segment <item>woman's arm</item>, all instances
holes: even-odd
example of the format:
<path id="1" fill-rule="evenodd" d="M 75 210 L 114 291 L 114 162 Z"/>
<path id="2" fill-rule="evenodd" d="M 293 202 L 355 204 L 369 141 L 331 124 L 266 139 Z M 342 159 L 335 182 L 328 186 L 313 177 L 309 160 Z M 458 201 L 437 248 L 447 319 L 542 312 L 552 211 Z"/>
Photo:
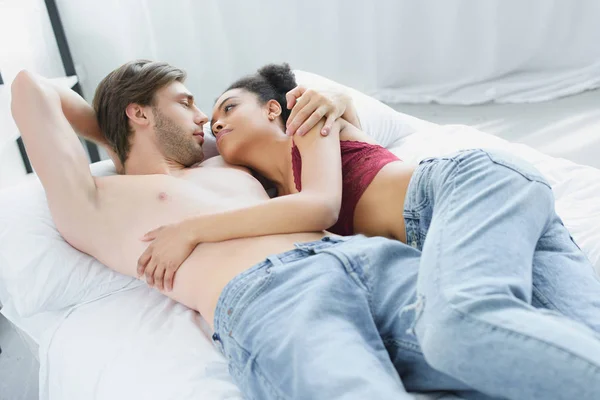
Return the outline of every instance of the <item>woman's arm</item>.
<path id="1" fill-rule="evenodd" d="M 318 134 L 324 123 L 319 123 L 307 135 L 293 139 L 302 157 L 302 191 L 292 194 L 275 198 L 255 206 L 204 216 L 193 217 L 189 221 L 192 237 L 196 239 L 197 243 L 222 241 L 237 238 L 259 236 L 274 234 L 316 231 L 327 229 L 337 221 L 341 205 L 342 185 L 340 148 L 339 139 L 340 123 L 336 123 L 328 136 L 324 137 Z"/>
<path id="2" fill-rule="evenodd" d="M 342 124 L 337 121 L 333 126 L 329 135 L 324 137 L 319 134 L 323 125 L 321 121 L 307 135 L 295 138 L 295 142 L 302 157 L 302 191 L 272 199 L 251 207 L 210 215 L 193 217 L 178 223 L 161 227 L 147 233 L 141 240 L 152 241 L 138 260 L 137 275 L 145 274 L 148 285 L 159 284 L 158 289 L 171 290 L 176 271 L 199 243 L 221 241 L 238 238 L 287 233 L 320 231 L 328 228 L 337 221 L 341 205 L 342 187 L 341 157 L 340 153 L 339 134 Z"/>

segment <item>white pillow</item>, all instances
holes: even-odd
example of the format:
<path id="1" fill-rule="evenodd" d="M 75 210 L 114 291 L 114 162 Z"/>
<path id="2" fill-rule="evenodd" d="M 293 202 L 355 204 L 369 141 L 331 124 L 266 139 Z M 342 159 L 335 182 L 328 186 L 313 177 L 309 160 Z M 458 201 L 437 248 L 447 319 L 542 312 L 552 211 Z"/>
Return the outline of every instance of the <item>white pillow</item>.
<path id="1" fill-rule="evenodd" d="M 402 138 L 419 130 L 436 125 L 426 121 L 398 112 L 379 101 L 357 90 L 333 81 L 319 75 L 299 70 L 294 71 L 296 77 L 297 83 L 308 88 L 340 91 L 350 95 L 356 108 L 361 124 L 362 130 L 373 138 L 381 145 L 385 147 L 389 147 Z"/>
<path id="2" fill-rule="evenodd" d="M 112 271 L 93 258 L 71 247 L 60 235 L 54 226 L 41 183 L 37 180 L 0 192 L 0 301 L 4 304 L 11 304 L 19 315 L 26 317 L 41 311 L 55 311 L 78 303 L 91 301 L 111 292 L 143 282 Z M 115 173 L 111 160 L 103 161 L 104 173 L 98 174 Z"/>
<path id="3" fill-rule="evenodd" d="M 413 133 L 418 130 L 433 126 L 434 124 L 419 119 L 396 111 L 390 107 L 371 97 L 357 90 L 326 78 L 319 75 L 299 70 L 294 70 L 297 83 L 308 88 L 320 90 L 330 90 L 345 93 L 351 96 L 359 117 L 363 131 L 368 134 L 384 147 L 388 147 L 402 138 Z M 204 125 L 205 139 L 204 152 L 207 159 L 218 154 L 215 141 L 210 132 L 209 124 Z"/>

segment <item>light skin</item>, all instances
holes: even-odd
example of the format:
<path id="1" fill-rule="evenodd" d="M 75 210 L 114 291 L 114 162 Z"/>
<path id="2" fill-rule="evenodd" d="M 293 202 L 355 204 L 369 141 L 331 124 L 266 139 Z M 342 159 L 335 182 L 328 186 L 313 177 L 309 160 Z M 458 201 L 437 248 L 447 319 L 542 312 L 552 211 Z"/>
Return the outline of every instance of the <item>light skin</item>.
<path id="1" fill-rule="evenodd" d="M 155 92 L 155 110 L 150 106 L 131 105 L 126 111 L 133 131 L 131 151 L 124 166 L 126 174 L 103 177 L 91 176 L 87 158 L 76 133 L 106 145 L 99 133 L 93 110 L 82 98 L 72 91 L 55 87 L 45 79 L 23 70 L 12 83 L 12 114 L 22 135 L 31 162 L 44 188 L 55 225 L 65 240 L 77 249 L 92 256 L 110 268 L 126 275 L 137 276 L 137 261 L 148 245 L 138 239 L 153 227 L 171 224 L 197 215 L 207 215 L 249 207 L 270 200 L 261 184 L 244 168 L 228 165 L 219 156 L 193 166 L 192 154 L 201 159 L 201 137 L 194 135 L 208 119 L 194 104 L 185 105 L 187 88 L 177 81 Z M 292 249 L 294 243 L 318 240 L 324 236 L 324 232 L 306 232 L 293 234 L 272 235 L 204 244 L 195 247 L 177 271 L 177 280 L 171 275 L 147 275 L 150 284 L 164 288 L 165 284 L 172 290 L 164 294 L 201 313 L 212 326 L 214 310 L 222 289 L 231 279 L 268 256 Z M 169 145 L 162 129 L 169 126 L 188 148 L 182 150 Z"/>
<path id="2" fill-rule="evenodd" d="M 142 239 L 151 243 L 138 262 L 139 273 L 147 273 L 148 260 L 158 256 L 164 264 L 152 265 L 151 270 L 160 275 L 169 266 L 182 264 L 191 249 L 199 243 L 273 234 L 325 230 L 335 223 L 339 215 L 342 191 L 340 147 L 340 140 L 350 140 L 376 144 L 372 139 L 344 119 L 340 119 L 332 124 L 327 137 L 322 137 L 324 125 L 322 121 L 306 135 L 288 136 L 281 117 L 282 106 L 273 99 L 262 105 L 256 95 L 243 89 L 233 89 L 222 94 L 215 104 L 212 116 L 212 130 L 217 139 L 217 146 L 224 159 L 231 164 L 250 167 L 274 183 L 279 196 L 265 203 L 251 207 L 205 216 L 198 216 L 173 224 L 162 226 L 147 233 Z M 355 210 L 354 223 L 356 232 L 372 236 L 384 236 L 405 241 L 405 233 L 402 204 L 414 167 L 401 162 L 391 162 L 380 171 L 361 197 Z M 295 143 L 302 157 L 301 193 L 296 188 L 292 170 L 291 149 Z M 315 99 L 298 100 L 300 111 Z M 288 123 L 302 113 L 298 112 L 289 118 Z"/>

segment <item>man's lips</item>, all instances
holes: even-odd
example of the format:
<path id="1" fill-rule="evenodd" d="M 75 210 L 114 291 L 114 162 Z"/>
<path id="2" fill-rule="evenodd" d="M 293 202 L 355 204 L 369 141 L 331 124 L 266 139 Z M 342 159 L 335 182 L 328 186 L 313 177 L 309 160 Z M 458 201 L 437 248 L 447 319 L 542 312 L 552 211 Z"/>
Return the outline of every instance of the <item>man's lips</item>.
<path id="1" fill-rule="evenodd" d="M 230 132 L 231 132 L 231 129 L 224 129 L 218 132 L 216 136 L 217 140 L 218 143 L 222 138 L 224 136 Z"/>
<path id="2" fill-rule="evenodd" d="M 200 138 L 200 144 L 201 146 L 204 142 L 204 132 L 198 132 L 193 134 L 194 137 Z"/>

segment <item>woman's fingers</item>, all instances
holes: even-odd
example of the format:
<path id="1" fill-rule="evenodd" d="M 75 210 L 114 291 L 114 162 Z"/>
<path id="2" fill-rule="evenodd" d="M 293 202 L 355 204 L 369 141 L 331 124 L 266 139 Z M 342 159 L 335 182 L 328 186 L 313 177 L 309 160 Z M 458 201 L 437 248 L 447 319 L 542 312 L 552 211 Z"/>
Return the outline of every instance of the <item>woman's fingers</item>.
<path id="1" fill-rule="evenodd" d="M 158 290 L 163 291 L 164 289 L 164 282 L 165 268 L 163 263 L 159 263 L 156 268 L 156 269 L 154 273 L 154 281 L 155 285 Z"/>
<path id="2" fill-rule="evenodd" d="M 286 93 L 287 107 L 288 109 L 292 109 L 295 105 L 296 104 L 296 100 L 302 96 L 306 91 L 306 88 L 302 86 L 298 86 Z"/>
<path id="3" fill-rule="evenodd" d="M 173 286 L 175 273 L 179 267 L 180 266 L 175 266 L 173 263 L 166 268 L 164 278 L 164 284 L 167 291 L 171 291 L 173 290 Z"/>
<path id="4" fill-rule="evenodd" d="M 297 135 L 302 136 L 312 129 L 327 113 L 328 109 L 327 106 L 321 105 L 310 113 L 310 115 L 306 121 L 300 126 L 296 132 Z M 306 108 L 311 109 L 312 102 Z"/>
<path id="5" fill-rule="evenodd" d="M 327 117 L 326 123 L 321 131 L 321 135 L 326 136 L 328 135 L 336 119 L 340 117 L 343 111 L 343 107 L 327 96 L 319 92 L 310 89 L 309 90 L 296 88 L 287 93 L 288 106 L 293 103 L 293 107 L 287 122 L 286 134 L 290 136 L 296 134 L 302 136 L 312 129 L 323 117 Z M 301 93 L 299 100 L 296 96 Z"/>
<path id="6" fill-rule="evenodd" d="M 156 229 L 155 229 L 148 232 L 142 236 L 141 240 L 144 241 L 150 241 L 155 239 L 157 235 L 157 233 L 163 228 L 161 227 Z"/>
<path id="7" fill-rule="evenodd" d="M 287 135 L 291 136 L 297 133 L 297 130 L 306 120 L 318 106 L 316 103 L 310 101 L 310 96 L 305 95 L 297 101 L 288 118 L 286 126 L 287 126 L 286 133 Z"/>
<path id="8" fill-rule="evenodd" d="M 147 266 L 145 270 L 145 275 L 147 284 L 152 287 L 154 284 L 154 273 L 156 269 L 158 264 L 157 260 L 151 259 Z"/>
<path id="9" fill-rule="evenodd" d="M 152 256 L 152 248 L 150 245 L 142 254 L 139 258 L 138 260 L 137 267 L 137 274 L 140 278 L 143 274 L 144 276 L 145 269 Z"/>
<path id="10" fill-rule="evenodd" d="M 326 120 L 326 122 L 324 126 L 321 131 L 321 135 L 323 136 L 327 136 L 330 132 L 336 120 L 336 116 L 333 114 L 329 114 L 329 115 Z"/>

